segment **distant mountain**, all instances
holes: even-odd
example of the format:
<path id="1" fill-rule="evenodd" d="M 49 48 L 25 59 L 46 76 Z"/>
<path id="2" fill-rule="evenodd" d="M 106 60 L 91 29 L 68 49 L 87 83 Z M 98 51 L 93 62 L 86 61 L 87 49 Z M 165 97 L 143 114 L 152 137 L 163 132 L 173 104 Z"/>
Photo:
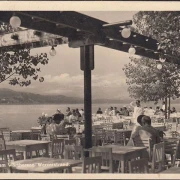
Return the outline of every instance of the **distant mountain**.
<path id="1" fill-rule="evenodd" d="M 66 104 L 64 103 L 73 104 L 79 104 L 84 102 L 84 100 L 83 98 L 73 97 L 69 97 L 62 95 L 43 95 L 26 92 L 22 92 L 14 91 L 9 89 L 3 88 L 1 88 L 0 91 L 0 104 Z M 129 99 L 121 99 L 117 98 L 119 99 L 94 99 L 91 101 L 95 104 L 102 103 L 126 103 L 130 101 Z"/>

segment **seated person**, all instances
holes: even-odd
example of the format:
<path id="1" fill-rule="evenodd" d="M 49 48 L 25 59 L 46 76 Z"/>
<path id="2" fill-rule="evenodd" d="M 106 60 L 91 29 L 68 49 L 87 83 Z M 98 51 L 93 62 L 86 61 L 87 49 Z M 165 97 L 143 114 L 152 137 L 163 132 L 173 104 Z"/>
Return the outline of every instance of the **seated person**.
<path id="1" fill-rule="evenodd" d="M 142 118 L 146 115 L 139 115 L 137 118 L 137 122 L 134 126 L 131 133 L 131 136 L 128 143 L 127 142 L 127 146 L 133 146 L 133 140 L 132 139 L 137 136 L 139 136 L 139 130 L 143 129 L 142 128 Z"/>
<path id="2" fill-rule="evenodd" d="M 79 118 L 77 114 L 76 113 L 75 109 L 72 111 L 72 115 L 69 116 L 69 123 L 71 123 L 79 121 Z"/>
<path id="3" fill-rule="evenodd" d="M 64 114 L 56 114 L 55 116 L 54 114 L 53 120 L 51 124 L 47 126 L 46 130 L 49 135 L 57 135 L 66 134 L 67 132 L 67 131 L 65 127 L 67 123 L 64 119 Z"/>
<path id="4" fill-rule="evenodd" d="M 174 106 L 171 111 L 171 113 L 176 113 L 177 112 Z"/>
<path id="5" fill-rule="evenodd" d="M 101 109 L 102 108 L 99 108 L 96 113 L 97 114 L 103 114 L 103 113 Z"/>
<path id="6" fill-rule="evenodd" d="M 158 115 L 160 111 L 160 107 L 158 106 L 157 105 L 154 115 Z"/>
<path id="7" fill-rule="evenodd" d="M 129 116 L 129 112 L 127 108 L 127 107 L 124 106 L 123 109 L 123 115 L 125 116 Z"/>
<path id="8" fill-rule="evenodd" d="M 160 135 L 158 130 L 151 126 L 151 118 L 148 116 L 143 116 L 141 121 L 142 125 L 142 126 L 141 130 L 139 134 L 140 137 L 150 137 L 148 138 L 152 139 L 153 144 L 161 143 L 160 142 L 161 140 Z"/>
<path id="9" fill-rule="evenodd" d="M 70 116 L 72 113 L 70 109 L 70 107 L 67 107 L 65 115 L 68 116 Z"/>

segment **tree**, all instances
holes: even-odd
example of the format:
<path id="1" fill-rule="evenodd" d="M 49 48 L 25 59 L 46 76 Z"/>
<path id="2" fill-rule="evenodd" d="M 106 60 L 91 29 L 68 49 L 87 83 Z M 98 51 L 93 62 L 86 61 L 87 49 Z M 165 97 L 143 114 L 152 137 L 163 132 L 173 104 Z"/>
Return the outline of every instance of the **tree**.
<path id="1" fill-rule="evenodd" d="M 41 64 L 44 65 L 48 64 L 48 60 L 49 60 L 46 53 L 42 53 L 39 55 L 32 56 L 30 53 L 30 49 L 28 46 L 23 48 L 17 46 L 15 47 L 14 47 L 12 51 L 0 50 L 0 83 L 6 80 L 8 80 L 10 85 L 15 85 L 26 86 L 30 85 L 32 80 L 38 80 L 41 82 L 45 81 L 43 77 L 39 77 L 38 73 L 40 72 L 40 68 L 37 66 Z M 21 30 L 20 28 L 16 29 L 14 29 L 9 25 L 4 23 L 0 23 L 0 34 L 9 33 L 15 32 Z"/>
<path id="2" fill-rule="evenodd" d="M 139 58 L 131 57 L 131 63 L 125 65 L 124 69 L 123 69 L 127 78 L 127 84 L 129 85 L 128 90 L 131 97 L 147 102 L 148 101 L 153 101 L 157 103 L 159 100 L 163 100 L 168 97 L 177 98 L 180 96 L 179 90 L 180 84 L 180 69 L 175 64 L 164 62 L 164 63 L 143 57 Z M 180 13 L 178 12 L 153 11 L 149 12 L 145 11 L 141 11 L 134 15 L 133 19 L 134 25 L 134 30 L 139 33 L 152 38 L 157 39 L 160 44 L 158 46 L 159 51 L 168 54 L 175 56 L 180 56 L 180 25 Z M 162 64 L 162 69 L 157 69 L 157 64 Z"/>

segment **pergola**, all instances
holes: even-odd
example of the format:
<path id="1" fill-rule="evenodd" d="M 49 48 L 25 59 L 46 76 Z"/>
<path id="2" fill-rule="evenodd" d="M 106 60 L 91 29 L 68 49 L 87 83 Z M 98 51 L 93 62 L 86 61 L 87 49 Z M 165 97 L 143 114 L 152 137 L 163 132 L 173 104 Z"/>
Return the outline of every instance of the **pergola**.
<path id="1" fill-rule="evenodd" d="M 7 51 L 11 51 L 15 48 L 23 48 L 27 46 L 31 48 L 41 47 L 46 46 L 56 46 L 56 45 L 68 43 L 69 47 L 74 48 L 80 48 L 80 56 L 81 68 L 84 72 L 84 100 L 85 122 L 85 148 L 89 148 L 92 147 L 92 119 L 91 82 L 91 72 L 94 68 L 94 45 L 97 45 L 117 50 L 119 51 L 128 52 L 130 47 L 135 47 L 136 51 L 136 55 L 144 56 L 158 61 L 162 53 L 158 49 L 158 44 L 157 40 L 142 35 L 134 32 L 132 32 L 128 38 L 124 38 L 121 34 L 123 27 L 124 26 L 132 24 L 132 21 L 112 23 L 105 22 L 77 12 L 65 11 L 19 11 L 15 12 L 9 11 L 0 11 L 0 21 L 7 23 L 9 23 L 10 18 L 15 14 L 17 16 L 21 19 L 21 27 L 27 28 L 21 31 L 15 32 L 10 34 L 11 39 L 6 38 L 7 34 L 0 37 L 0 50 Z M 174 57 L 171 55 L 163 54 L 167 62 L 175 63 L 179 65 L 180 61 L 178 61 L 179 57 Z M 26 40 L 29 32 L 33 38 Z M 18 38 L 22 35 L 23 37 L 22 39 Z"/>

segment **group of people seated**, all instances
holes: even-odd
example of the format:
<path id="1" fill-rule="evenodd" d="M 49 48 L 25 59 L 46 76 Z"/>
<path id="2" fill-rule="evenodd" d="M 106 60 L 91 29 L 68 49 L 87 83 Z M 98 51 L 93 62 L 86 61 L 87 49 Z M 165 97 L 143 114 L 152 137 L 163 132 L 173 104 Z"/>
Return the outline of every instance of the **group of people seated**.
<path id="1" fill-rule="evenodd" d="M 70 107 L 67 107 L 65 115 L 65 119 L 69 121 L 69 123 L 71 123 L 79 121 L 83 121 L 84 119 L 84 110 L 82 109 L 79 111 L 77 108 L 72 110 L 71 111 Z"/>
<path id="2" fill-rule="evenodd" d="M 144 107 L 144 114 L 152 114 L 162 116 L 166 115 L 165 114 L 165 109 L 163 109 L 158 106 L 157 106 L 155 110 L 151 107 L 147 108 L 149 107 Z M 171 109 L 167 110 L 171 113 L 176 113 L 177 112 L 174 106 L 171 111 Z"/>
<path id="3" fill-rule="evenodd" d="M 73 123 L 82 121 L 83 120 L 84 112 L 82 108 L 80 112 L 78 109 L 74 109 L 71 111 L 69 107 L 68 107 L 65 114 L 61 113 L 61 112 L 58 108 L 55 114 L 52 117 L 51 121 L 48 121 L 46 125 L 46 133 L 50 135 L 55 135 L 70 134 L 68 135 L 74 134 L 76 133 L 76 129 L 70 125 L 74 124 Z M 69 125 L 69 127 L 68 128 L 65 126 Z"/>
<path id="4" fill-rule="evenodd" d="M 118 107 L 111 107 L 106 109 L 104 113 L 105 115 L 112 116 L 122 115 L 125 116 L 129 116 L 129 111 L 125 105 L 122 109 L 121 107 L 119 111 L 117 108 Z M 102 108 L 98 108 L 97 112 L 95 113 L 98 114 L 103 114 L 102 110 L 100 109 Z"/>
<path id="5" fill-rule="evenodd" d="M 130 146 L 134 145 L 133 144 L 133 139 L 136 138 L 148 138 L 152 140 L 153 144 L 155 144 L 160 143 L 162 138 L 163 138 L 164 132 L 159 130 L 158 130 L 151 125 L 151 118 L 148 116 L 144 115 L 140 115 L 137 117 L 137 121 L 136 124 L 134 124 L 131 135 L 130 139 L 127 145 Z"/>

